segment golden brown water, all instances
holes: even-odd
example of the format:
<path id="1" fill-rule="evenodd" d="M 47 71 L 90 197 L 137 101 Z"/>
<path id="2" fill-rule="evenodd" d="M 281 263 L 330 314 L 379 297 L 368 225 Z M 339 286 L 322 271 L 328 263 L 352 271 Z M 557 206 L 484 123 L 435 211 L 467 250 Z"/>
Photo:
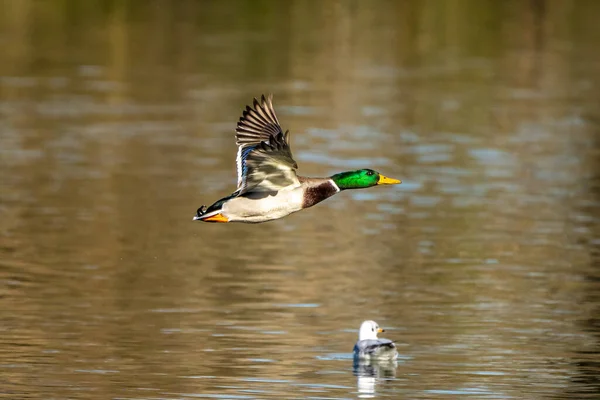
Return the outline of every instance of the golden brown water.
<path id="1" fill-rule="evenodd" d="M 0 396 L 13 399 L 357 398 L 597 398 L 600 388 L 600 3 L 592 1 L 307 1 L 269 2 L 131 1 L 127 2 L 3 0 L 0 19 Z M 292 133 L 292 147 L 302 175 L 321 176 L 366 166 L 403 181 L 403 185 L 343 193 L 314 208 L 271 223 L 258 225 L 193 223 L 196 208 L 235 190 L 234 127 L 243 107 L 261 93 L 273 93 L 279 119 Z M 353 365 L 351 352 L 360 322 L 371 318 L 387 329 L 385 337 L 397 340 L 401 356 L 397 366 Z"/>

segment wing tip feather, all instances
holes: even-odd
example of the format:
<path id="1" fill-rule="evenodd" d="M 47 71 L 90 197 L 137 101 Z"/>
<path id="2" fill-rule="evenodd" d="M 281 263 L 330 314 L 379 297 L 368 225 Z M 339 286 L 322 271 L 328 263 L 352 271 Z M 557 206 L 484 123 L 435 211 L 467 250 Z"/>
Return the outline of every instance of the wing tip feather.
<path id="1" fill-rule="evenodd" d="M 242 115 L 239 119 L 236 126 L 236 131 L 238 134 L 243 133 L 257 135 L 257 140 L 262 140 L 267 139 L 273 133 L 277 133 L 282 131 L 275 113 L 272 103 L 273 94 L 266 95 L 261 93 L 260 100 L 253 98 L 252 106 L 246 105 L 245 109 L 242 111 Z"/>

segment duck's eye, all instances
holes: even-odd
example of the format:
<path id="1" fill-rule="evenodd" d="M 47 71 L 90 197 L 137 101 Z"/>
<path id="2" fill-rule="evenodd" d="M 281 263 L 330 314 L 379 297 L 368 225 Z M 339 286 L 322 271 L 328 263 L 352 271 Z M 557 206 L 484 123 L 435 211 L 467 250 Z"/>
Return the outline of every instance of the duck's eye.
<path id="1" fill-rule="evenodd" d="M 367 175 L 370 176 L 374 175 L 374 171 L 369 171 L 368 170 Z"/>

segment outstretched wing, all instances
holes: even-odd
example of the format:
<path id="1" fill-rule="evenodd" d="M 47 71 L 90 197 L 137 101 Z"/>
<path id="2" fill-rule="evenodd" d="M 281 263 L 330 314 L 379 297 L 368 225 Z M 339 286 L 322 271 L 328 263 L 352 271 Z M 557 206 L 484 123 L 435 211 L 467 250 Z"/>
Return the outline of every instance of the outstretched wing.
<path id="1" fill-rule="evenodd" d="M 289 144 L 289 131 L 283 133 L 276 116 L 272 104 L 272 95 L 267 98 L 263 95 L 260 102 L 254 98 L 253 107 L 247 106 L 237 125 L 236 132 L 236 143 L 238 147 L 237 157 L 238 189 L 241 194 L 250 190 L 255 191 L 277 191 L 283 187 L 300 185 L 296 174 L 297 164 L 293 158 Z"/>

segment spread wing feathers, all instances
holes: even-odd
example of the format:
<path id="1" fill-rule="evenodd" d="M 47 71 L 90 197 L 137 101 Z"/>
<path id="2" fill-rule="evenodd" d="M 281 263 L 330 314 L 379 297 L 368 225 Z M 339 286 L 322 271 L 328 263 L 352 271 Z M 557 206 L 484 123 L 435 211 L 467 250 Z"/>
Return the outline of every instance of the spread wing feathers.
<path id="1" fill-rule="evenodd" d="M 260 103 L 256 98 L 253 102 L 253 108 L 247 105 L 237 125 L 236 132 L 236 145 L 258 144 L 262 141 L 268 141 L 272 135 L 275 136 L 282 132 L 280 125 L 273 108 L 272 101 L 272 94 L 267 98 L 262 94 Z M 287 132 L 286 134 L 286 142 L 288 141 Z"/>
<path id="2" fill-rule="evenodd" d="M 293 158 L 289 144 L 289 131 L 283 133 L 273 109 L 271 95 L 267 100 L 263 95 L 260 102 L 254 98 L 253 108 L 247 106 L 237 125 L 236 132 L 236 142 L 238 146 L 237 160 L 238 188 L 241 194 L 250 190 L 257 191 L 276 191 L 286 186 L 299 184 L 295 171 L 297 164 Z"/>

